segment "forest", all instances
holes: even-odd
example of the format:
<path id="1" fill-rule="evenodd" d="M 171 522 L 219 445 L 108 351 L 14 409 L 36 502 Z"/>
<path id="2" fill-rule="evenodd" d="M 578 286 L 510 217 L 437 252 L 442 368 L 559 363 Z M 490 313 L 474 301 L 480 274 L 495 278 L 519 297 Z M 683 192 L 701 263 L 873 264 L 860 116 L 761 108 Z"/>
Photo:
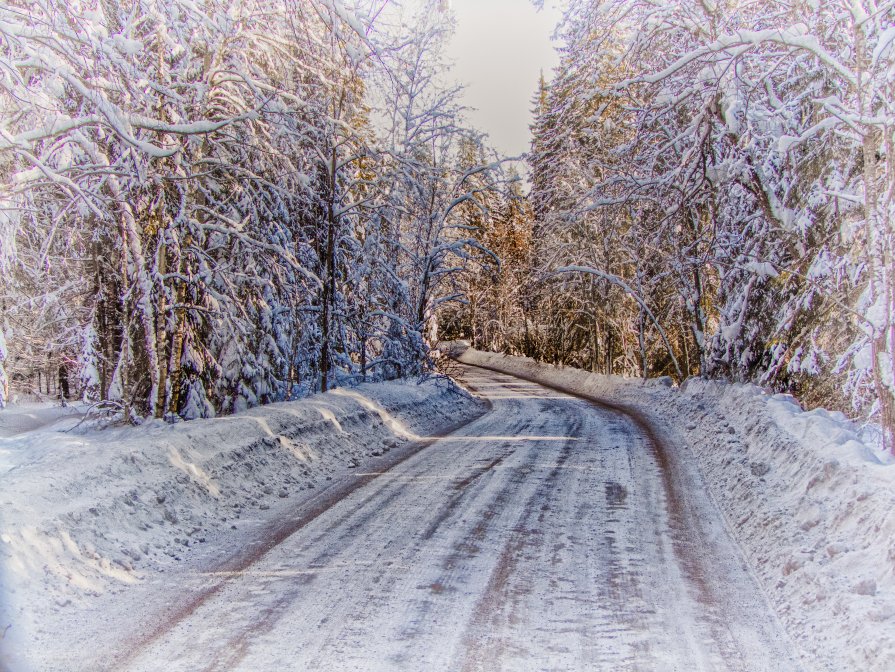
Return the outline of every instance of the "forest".
<path id="1" fill-rule="evenodd" d="M 499 271 L 470 282 L 468 303 L 453 309 L 458 327 L 480 348 L 511 352 L 609 374 L 684 378 L 695 375 L 754 382 L 771 390 L 795 393 L 805 405 L 840 409 L 853 418 L 875 418 L 885 430 L 885 444 L 895 449 L 895 257 L 895 168 L 895 10 L 891 3 L 830 1 L 756 2 L 585 0 L 571 3 L 559 28 L 563 43 L 560 68 L 535 94 L 530 163 L 532 185 L 520 213 L 520 235 L 486 227 L 485 241 L 506 261 Z"/>
<path id="2" fill-rule="evenodd" d="M 381 2 L 348 10 L 338 0 L 231 2 L 16 1 L 0 9 L 3 128 L 0 140 L 3 340 L 0 345 L 4 393 L 19 382 L 52 394 L 65 381 L 76 395 L 103 401 L 129 417 L 206 417 L 360 381 L 407 376 L 429 368 L 427 332 L 460 260 L 481 243 L 451 215 L 481 189 L 500 190 L 500 162 L 485 160 L 480 137 L 463 126 L 456 88 L 441 83 L 441 49 L 450 27 L 445 5 L 434 2 L 411 13 Z"/>
<path id="3" fill-rule="evenodd" d="M 468 338 L 476 347 L 625 376 L 717 377 L 795 393 L 806 406 L 823 406 L 881 424 L 884 443 L 895 450 L 895 166 L 895 5 L 868 0 L 716 1 L 572 0 L 557 30 L 562 63 L 534 92 L 528 185 L 466 120 L 443 53 L 452 25 L 448 2 L 401 3 L 387 0 L 133 0 L 12 0 L 0 8 L 0 405 L 15 388 L 55 393 L 64 381 L 75 395 L 99 402 L 130 419 L 206 417 L 364 381 L 417 375 L 438 368 L 437 339 Z"/>

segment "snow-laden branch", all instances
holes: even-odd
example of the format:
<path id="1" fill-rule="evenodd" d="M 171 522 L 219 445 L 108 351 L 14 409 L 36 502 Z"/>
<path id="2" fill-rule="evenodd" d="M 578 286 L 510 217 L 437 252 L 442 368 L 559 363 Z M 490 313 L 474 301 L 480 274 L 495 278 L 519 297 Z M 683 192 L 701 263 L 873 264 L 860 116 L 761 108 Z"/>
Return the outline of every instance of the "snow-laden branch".
<path id="1" fill-rule="evenodd" d="M 645 74 L 623 80 L 613 86 L 618 91 L 630 88 L 633 84 L 642 83 L 654 84 L 669 78 L 688 66 L 710 55 L 723 54 L 732 49 L 744 47 L 758 47 L 765 44 L 774 44 L 809 52 L 834 71 L 853 87 L 858 83 L 857 75 L 826 50 L 816 37 L 806 34 L 804 25 L 799 24 L 785 29 L 770 29 L 759 31 L 744 30 L 720 37 L 708 44 L 699 47 L 682 56 L 666 67 L 654 73 Z"/>

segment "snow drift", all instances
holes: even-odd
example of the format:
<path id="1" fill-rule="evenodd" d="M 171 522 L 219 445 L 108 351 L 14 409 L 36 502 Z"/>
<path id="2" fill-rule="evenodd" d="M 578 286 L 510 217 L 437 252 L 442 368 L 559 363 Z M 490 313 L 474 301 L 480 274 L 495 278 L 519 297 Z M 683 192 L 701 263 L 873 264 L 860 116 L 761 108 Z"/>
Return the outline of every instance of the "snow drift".
<path id="1" fill-rule="evenodd" d="M 144 627 L 180 598 L 162 578 L 176 572 L 181 577 L 217 568 L 228 556 L 263 542 L 265 524 L 292 516 L 297 508 L 341 483 L 355 481 L 360 472 L 375 472 L 413 451 L 419 440 L 480 413 L 481 405 L 447 379 L 431 379 L 422 383 L 382 383 L 337 390 L 303 400 L 260 407 L 233 416 L 168 425 L 157 421 L 141 427 L 66 433 L 78 420 L 69 418 L 42 429 L 0 439 L 0 470 L 3 480 L 0 538 L 0 664 L 15 670 L 69 670 L 82 651 L 95 655 L 129 634 L 121 626 L 137 619 Z M 102 659 L 89 666 L 80 669 L 103 669 Z"/>
<path id="2" fill-rule="evenodd" d="M 695 459 L 712 494 L 770 601 L 797 644 L 809 669 L 889 671 L 895 668 L 895 467 L 889 458 L 862 439 L 862 432 L 841 414 L 818 410 L 804 412 L 790 395 L 768 395 L 756 386 L 692 379 L 675 388 L 667 378 L 642 381 L 553 366 L 528 359 L 481 352 L 469 348 L 457 357 L 460 361 L 494 369 L 629 406 L 652 419 L 654 427 L 683 459 Z"/>

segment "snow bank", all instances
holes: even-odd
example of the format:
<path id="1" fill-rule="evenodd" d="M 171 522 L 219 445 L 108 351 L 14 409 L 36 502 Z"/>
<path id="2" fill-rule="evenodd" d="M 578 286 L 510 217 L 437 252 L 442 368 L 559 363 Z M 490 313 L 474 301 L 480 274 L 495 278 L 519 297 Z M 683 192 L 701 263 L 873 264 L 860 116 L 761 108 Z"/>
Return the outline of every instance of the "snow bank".
<path id="1" fill-rule="evenodd" d="M 341 481 L 356 481 L 358 472 L 375 471 L 413 450 L 414 443 L 481 412 L 479 403 L 446 379 L 414 383 L 382 383 L 337 390 L 304 400 L 261 407 L 229 417 L 168 425 L 159 422 L 134 428 L 76 433 L 59 431 L 60 424 L 0 439 L 3 487 L 0 496 L 0 665 L 16 670 L 87 669 L 78 652 L 114 645 L 102 622 L 114 611 L 152 614 L 153 608 L 164 608 L 172 596 L 156 595 L 166 587 L 152 580 L 162 573 L 198 573 L 258 539 L 269 521 L 290 516 L 298 506 Z M 28 427 L 19 417 L 15 425 Z M 107 627 L 120 630 L 122 622 Z M 142 583 L 154 584 L 140 591 Z"/>
<path id="2" fill-rule="evenodd" d="M 501 370 L 632 407 L 651 418 L 656 429 L 684 459 L 695 459 L 746 558 L 811 669 L 895 671 L 895 467 L 890 459 L 863 441 L 859 429 L 840 414 L 819 410 L 804 412 L 790 395 L 768 395 L 755 386 L 691 379 L 677 389 L 668 378 L 645 381 L 606 376 L 468 349 L 459 356 L 460 361 Z"/>

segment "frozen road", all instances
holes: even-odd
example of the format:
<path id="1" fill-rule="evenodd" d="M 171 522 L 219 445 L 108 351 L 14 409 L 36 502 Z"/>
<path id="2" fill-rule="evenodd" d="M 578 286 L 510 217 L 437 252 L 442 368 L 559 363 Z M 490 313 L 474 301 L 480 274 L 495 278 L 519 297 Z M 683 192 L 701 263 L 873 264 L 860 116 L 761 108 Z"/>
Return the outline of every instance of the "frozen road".
<path id="1" fill-rule="evenodd" d="M 695 472 L 648 437 L 637 423 L 621 413 L 505 375 L 464 367 L 465 383 L 490 400 L 494 408 L 477 421 L 440 440 L 336 502 L 243 571 L 230 576 L 222 587 L 135 653 L 123 670 L 405 670 L 409 671 L 646 670 L 798 670 L 795 657 Z"/>

